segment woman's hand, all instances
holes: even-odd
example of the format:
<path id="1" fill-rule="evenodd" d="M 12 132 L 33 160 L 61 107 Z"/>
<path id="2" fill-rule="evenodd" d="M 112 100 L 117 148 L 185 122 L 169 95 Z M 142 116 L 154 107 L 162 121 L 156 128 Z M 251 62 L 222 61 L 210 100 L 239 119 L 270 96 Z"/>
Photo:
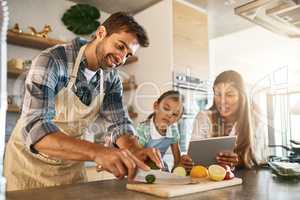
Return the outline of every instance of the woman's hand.
<path id="1" fill-rule="evenodd" d="M 191 158 L 187 155 L 182 155 L 181 157 L 180 164 L 185 168 L 187 172 L 190 172 L 192 168 L 194 165 L 194 164 Z"/>
<path id="2" fill-rule="evenodd" d="M 238 165 L 239 161 L 238 155 L 236 153 L 232 152 L 231 152 L 225 151 L 227 152 L 220 152 L 216 158 L 217 162 L 222 165 L 227 165 L 231 167 L 232 168 Z"/>

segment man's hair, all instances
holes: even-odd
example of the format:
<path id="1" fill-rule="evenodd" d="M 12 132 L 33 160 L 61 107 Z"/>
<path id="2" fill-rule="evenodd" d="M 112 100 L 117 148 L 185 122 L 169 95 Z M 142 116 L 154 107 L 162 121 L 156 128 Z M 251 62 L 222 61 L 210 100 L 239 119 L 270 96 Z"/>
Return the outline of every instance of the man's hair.
<path id="1" fill-rule="evenodd" d="M 113 14 L 102 23 L 101 25 L 105 27 L 107 32 L 108 37 L 114 33 L 118 33 L 122 31 L 133 34 L 135 35 L 137 39 L 139 44 L 143 47 L 148 47 L 149 45 L 149 40 L 146 32 L 142 26 L 136 22 L 134 18 L 130 15 L 124 12 L 118 12 Z"/>

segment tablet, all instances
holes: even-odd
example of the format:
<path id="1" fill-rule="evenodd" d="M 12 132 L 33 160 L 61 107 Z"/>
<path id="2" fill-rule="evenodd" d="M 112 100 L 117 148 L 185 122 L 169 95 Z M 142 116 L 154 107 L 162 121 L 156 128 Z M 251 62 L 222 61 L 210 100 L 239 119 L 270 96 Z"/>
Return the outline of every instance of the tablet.
<path id="1" fill-rule="evenodd" d="M 196 166 L 197 165 L 202 165 L 207 167 L 210 165 L 215 164 L 217 163 L 216 158 L 219 152 L 224 151 L 233 151 L 235 144 L 236 140 L 236 136 L 226 136 L 222 137 L 216 137 L 200 139 L 201 140 L 190 141 L 189 145 L 188 154 L 192 159 Z"/>

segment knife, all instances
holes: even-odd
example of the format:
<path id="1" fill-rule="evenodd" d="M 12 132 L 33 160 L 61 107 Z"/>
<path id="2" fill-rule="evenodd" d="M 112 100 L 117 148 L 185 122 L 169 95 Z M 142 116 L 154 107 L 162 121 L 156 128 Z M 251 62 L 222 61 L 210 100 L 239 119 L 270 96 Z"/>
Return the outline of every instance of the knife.
<path id="1" fill-rule="evenodd" d="M 151 175 L 155 177 L 154 184 L 166 184 L 179 185 L 183 185 L 192 183 L 192 181 L 191 177 L 187 176 L 185 177 L 176 175 L 171 173 L 158 170 L 155 170 L 145 171 L 141 169 L 137 169 L 137 172 L 135 178 L 133 179 L 136 183 L 137 182 L 147 183 L 146 177 L 150 175 Z"/>

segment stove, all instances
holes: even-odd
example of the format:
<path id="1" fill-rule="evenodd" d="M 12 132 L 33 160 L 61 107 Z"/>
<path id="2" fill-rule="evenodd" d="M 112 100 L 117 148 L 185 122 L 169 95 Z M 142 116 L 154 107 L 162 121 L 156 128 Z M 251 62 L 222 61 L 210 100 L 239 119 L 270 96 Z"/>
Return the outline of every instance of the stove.
<path id="1" fill-rule="evenodd" d="M 294 154 L 290 154 L 292 155 L 282 157 L 276 156 L 270 156 L 269 159 L 270 162 L 276 161 L 283 162 L 298 163 L 300 163 L 300 155 Z"/>

